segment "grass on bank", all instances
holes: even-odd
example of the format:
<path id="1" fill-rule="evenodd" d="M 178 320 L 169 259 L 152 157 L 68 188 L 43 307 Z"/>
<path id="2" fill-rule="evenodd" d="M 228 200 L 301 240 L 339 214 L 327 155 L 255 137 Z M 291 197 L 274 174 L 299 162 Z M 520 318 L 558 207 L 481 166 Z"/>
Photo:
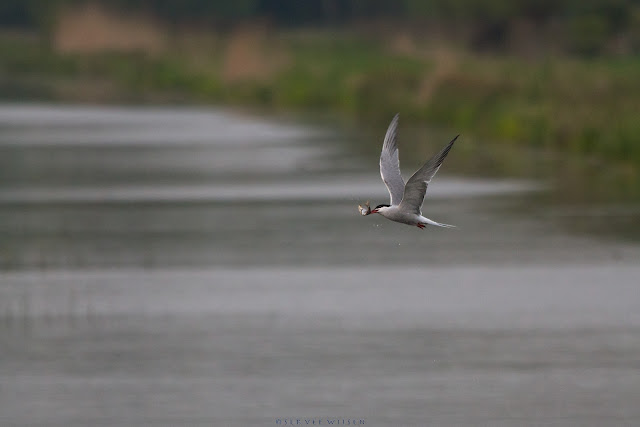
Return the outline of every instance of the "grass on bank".
<path id="1" fill-rule="evenodd" d="M 8 88 L 38 85 L 48 90 L 54 99 L 104 101 L 176 100 L 251 105 L 271 108 L 333 111 L 368 120 L 380 119 L 383 123 L 397 111 L 402 113 L 404 122 L 414 122 L 455 129 L 466 134 L 507 144 L 540 147 L 620 162 L 637 171 L 640 167 L 640 57 L 590 59 L 552 58 L 534 60 L 415 48 L 403 49 L 352 36 L 318 35 L 311 37 L 289 34 L 269 37 L 221 38 L 214 49 L 198 52 L 176 48 L 154 56 L 138 53 L 58 54 L 34 41 L 0 39 L 0 86 Z M 26 90 L 15 95 L 32 93 Z"/>

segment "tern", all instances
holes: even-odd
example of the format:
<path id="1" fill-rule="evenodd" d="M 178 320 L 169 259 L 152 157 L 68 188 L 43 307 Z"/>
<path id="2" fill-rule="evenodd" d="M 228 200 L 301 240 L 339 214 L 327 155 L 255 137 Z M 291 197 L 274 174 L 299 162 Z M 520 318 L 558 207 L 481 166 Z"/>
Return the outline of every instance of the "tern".
<path id="1" fill-rule="evenodd" d="M 396 114 L 389 125 L 384 140 L 380 160 L 380 174 L 390 194 L 390 204 L 381 204 L 366 213 L 362 208 L 360 212 L 364 215 L 377 213 L 392 221 L 419 227 L 423 229 L 428 225 L 450 228 L 455 226 L 437 222 L 423 216 L 421 210 L 428 185 L 442 164 L 459 135 L 452 139 L 440 152 L 436 154 L 411 176 L 405 184 L 400 172 L 398 148 L 396 138 L 399 114 Z"/>

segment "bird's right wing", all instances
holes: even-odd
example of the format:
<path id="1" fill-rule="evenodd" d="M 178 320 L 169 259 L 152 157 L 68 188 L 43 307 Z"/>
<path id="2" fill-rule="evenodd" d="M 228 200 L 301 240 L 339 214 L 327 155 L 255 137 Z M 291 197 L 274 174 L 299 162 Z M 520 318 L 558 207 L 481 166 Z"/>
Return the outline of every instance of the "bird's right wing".
<path id="1" fill-rule="evenodd" d="M 399 161 L 399 154 L 396 140 L 396 136 L 399 114 L 396 114 L 392 120 L 388 128 L 385 136 L 380 159 L 380 172 L 382 179 L 386 186 L 390 194 L 390 205 L 399 205 L 403 196 L 405 184 L 400 172 Z"/>
<path id="2" fill-rule="evenodd" d="M 428 184 L 439 169 L 459 135 L 449 142 L 440 152 L 435 155 L 410 177 L 405 187 L 402 201 L 399 207 L 405 211 L 420 214 Z"/>

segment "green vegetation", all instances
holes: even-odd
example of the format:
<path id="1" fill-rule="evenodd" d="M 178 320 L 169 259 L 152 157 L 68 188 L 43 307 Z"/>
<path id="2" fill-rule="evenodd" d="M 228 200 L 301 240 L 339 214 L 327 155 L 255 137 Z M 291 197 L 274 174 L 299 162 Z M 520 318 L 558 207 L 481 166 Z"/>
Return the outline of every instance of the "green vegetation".
<path id="1" fill-rule="evenodd" d="M 436 53 L 423 52 L 399 53 L 376 42 L 352 36 L 288 34 L 266 42 L 281 58 L 275 65 L 255 66 L 255 61 L 268 61 L 257 54 L 253 67 L 268 70 L 256 75 L 225 75 L 222 69 L 228 68 L 230 43 L 220 42 L 219 47 L 204 60 L 201 55 L 174 52 L 153 57 L 140 53 L 56 54 L 34 41 L 0 42 L 0 79 L 4 86 L 47 84 L 54 97 L 69 100 L 113 101 L 132 100 L 179 100 L 257 106 L 278 109 L 297 109 L 333 111 L 368 120 L 379 119 L 383 122 L 397 111 L 401 111 L 405 123 L 413 121 L 458 130 L 467 134 L 508 144 L 521 144 L 559 151 L 579 153 L 596 158 L 619 161 L 640 170 L 640 57 L 584 59 L 551 58 L 541 61 L 528 61 L 515 58 L 454 52 Z M 109 87 L 103 94 L 91 87 Z M 264 50 L 265 46 L 256 46 L 255 51 Z"/>
<path id="2" fill-rule="evenodd" d="M 355 117 L 384 120 L 397 111 L 402 111 L 403 120 L 453 128 L 480 138 L 621 161 L 640 171 L 640 5 L 637 0 L 262 0 L 223 2 L 202 0 L 6 0 L 0 3 L 0 26 L 38 35 L 32 39 L 0 37 L 0 90 L 5 98 L 46 97 L 69 100 L 103 102 L 178 100 L 259 106 L 268 108 L 334 111 Z M 118 45 L 83 45 L 87 27 L 98 28 L 99 40 L 125 38 L 138 52 L 118 53 Z M 200 33 L 216 39 L 212 46 L 186 47 L 177 40 L 185 34 L 198 40 Z M 80 19 L 67 12 L 82 9 L 87 5 L 92 12 Z M 101 9 L 116 14 L 107 19 L 99 18 Z M 128 27 L 119 18 L 131 17 Z"/>

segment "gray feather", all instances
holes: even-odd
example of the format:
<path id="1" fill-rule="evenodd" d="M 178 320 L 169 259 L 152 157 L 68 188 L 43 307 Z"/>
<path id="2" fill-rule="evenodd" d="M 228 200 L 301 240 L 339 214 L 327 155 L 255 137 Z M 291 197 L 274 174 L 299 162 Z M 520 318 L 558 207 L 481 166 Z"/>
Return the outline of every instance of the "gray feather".
<path id="1" fill-rule="evenodd" d="M 390 205 L 399 205 L 402 200 L 405 184 L 400 172 L 399 159 L 399 153 L 396 138 L 399 114 L 396 114 L 392 120 L 388 128 L 386 133 L 380 158 L 380 172 L 382 179 L 386 186 L 390 194 Z"/>
<path id="2" fill-rule="evenodd" d="M 443 149 L 424 164 L 419 170 L 415 172 L 407 182 L 405 187 L 402 201 L 399 207 L 408 212 L 413 212 L 417 214 L 421 214 L 421 207 L 423 203 L 425 195 L 428 185 L 433 177 L 437 172 L 448 154 L 459 135 L 449 142 Z"/>

